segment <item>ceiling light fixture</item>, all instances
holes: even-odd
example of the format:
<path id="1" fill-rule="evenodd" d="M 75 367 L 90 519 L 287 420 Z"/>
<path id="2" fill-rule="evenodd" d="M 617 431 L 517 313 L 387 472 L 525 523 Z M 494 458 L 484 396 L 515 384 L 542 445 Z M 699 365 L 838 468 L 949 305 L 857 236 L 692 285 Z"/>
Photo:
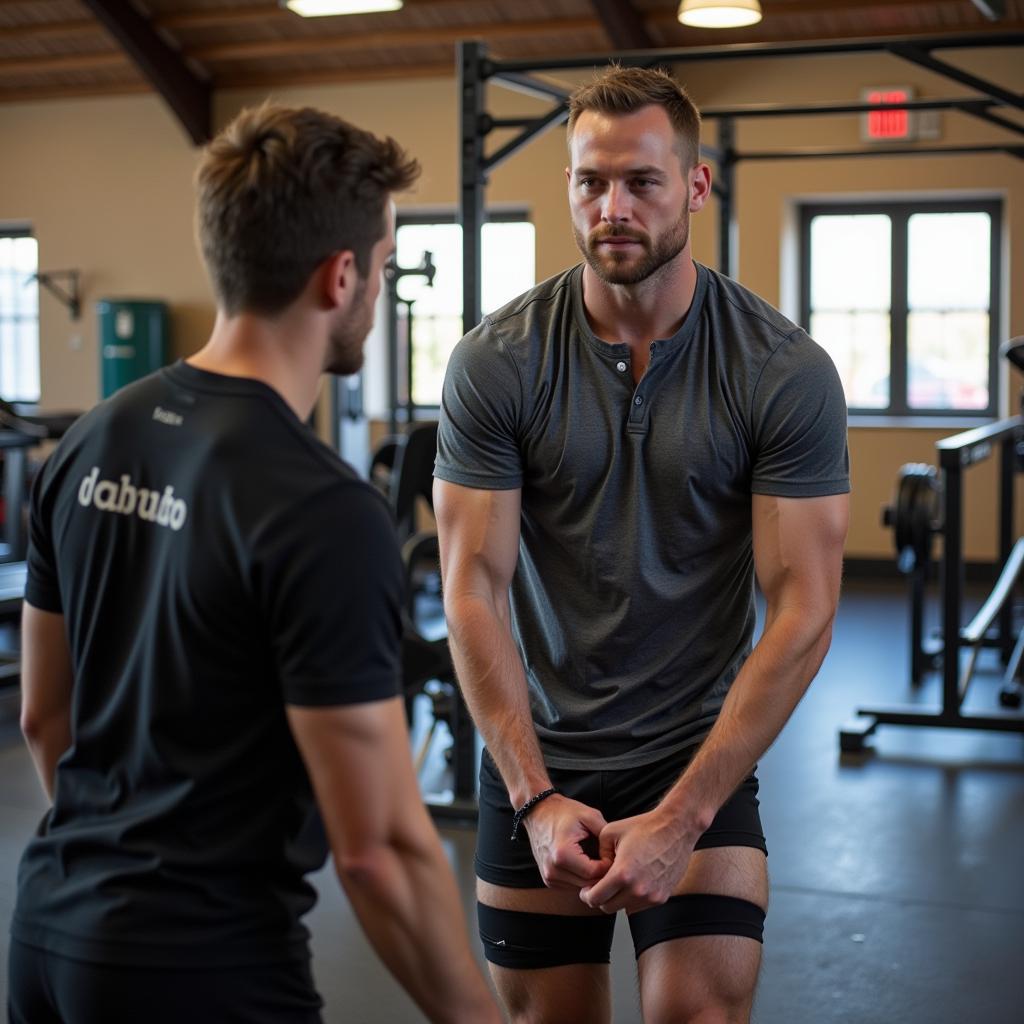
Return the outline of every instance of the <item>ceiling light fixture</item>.
<path id="1" fill-rule="evenodd" d="M 387 12 L 402 9 L 403 0 L 281 0 L 282 6 L 303 17 L 316 17 Z"/>
<path id="2" fill-rule="evenodd" d="M 762 18 L 761 4 L 757 0 L 682 0 L 678 10 L 678 20 L 684 25 L 702 28 L 732 28 L 749 26 L 760 22 Z"/>

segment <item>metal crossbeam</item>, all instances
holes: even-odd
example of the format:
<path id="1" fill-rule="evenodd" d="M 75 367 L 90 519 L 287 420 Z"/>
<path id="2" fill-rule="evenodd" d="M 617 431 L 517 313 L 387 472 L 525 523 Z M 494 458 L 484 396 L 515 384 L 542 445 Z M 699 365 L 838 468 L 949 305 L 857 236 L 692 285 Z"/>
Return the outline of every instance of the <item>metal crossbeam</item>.
<path id="1" fill-rule="evenodd" d="M 974 48 L 1010 48 L 1024 45 L 1024 33 L 987 32 L 958 36 L 883 38 L 866 38 L 798 43 L 756 43 L 670 49 L 635 50 L 616 53 L 601 53 L 563 58 L 504 61 L 492 60 L 488 62 L 490 75 L 518 72 L 601 67 L 613 60 L 624 66 L 646 66 L 697 61 L 809 56 L 851 53 L 892 52 L 894 47 L 911 46 L 926 52 L 941 49 Z"/>
<path id="2" fill-rule="evenodd" d="M 983 94 L 1020 109 L 1024 110 L 1024 96 L 1013 92 L 954 66 L 931 55 L 926 46 L 898 43 L 885 47 L 887 51 L 903 59 L 937 73 L 967 86 Z"/>

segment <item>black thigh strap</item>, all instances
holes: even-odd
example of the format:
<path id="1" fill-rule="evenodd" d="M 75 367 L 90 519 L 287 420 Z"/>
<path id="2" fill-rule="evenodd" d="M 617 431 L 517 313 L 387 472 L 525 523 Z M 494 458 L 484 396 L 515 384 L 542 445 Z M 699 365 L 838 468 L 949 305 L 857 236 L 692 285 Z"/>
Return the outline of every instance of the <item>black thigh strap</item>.
<path id="1" fill-rule="evenodd" d="M 629 915 L 629 924 L 637 957 L 653 945 L 676 938 L 705 935 L 734 935 L 747 937 L 762 943 L 765 912 L 754 903 L 730 896 L 701 894 L 687 894 L 670 898 L 665 904 Z"/>
<path id="2" fill-rule="evenodd" d="M 555 915 L 497 909 L 478 902 L 478 922 L 486 959 L 497 965 L 514 969 L 530 969 L 590 963 L 609 964 L 614 927 L 615 915 L 583 916 Z"/>

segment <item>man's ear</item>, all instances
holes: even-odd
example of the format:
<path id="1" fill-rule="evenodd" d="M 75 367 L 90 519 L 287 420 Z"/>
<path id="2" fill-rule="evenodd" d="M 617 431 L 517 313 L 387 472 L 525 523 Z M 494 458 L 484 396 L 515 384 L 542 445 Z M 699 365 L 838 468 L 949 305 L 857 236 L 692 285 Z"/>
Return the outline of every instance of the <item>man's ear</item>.
<path id="1" fill-rule="evenodd" d="M 689 212 L 698 212 L 705 204 L 711 194 L 712 179 L 710 166 L 699 162 L 690 172 L 691 183 L 690 188 Z"/>
<path id="2" fill-rule="evenodd" d="M 359 278 L 354 255 L 351 250 L 341 250 L 325 260 L 321 267 L 321 289 L 323 301 L 329 309 L 343 309 L 347 307 L 356 291 Z"/>

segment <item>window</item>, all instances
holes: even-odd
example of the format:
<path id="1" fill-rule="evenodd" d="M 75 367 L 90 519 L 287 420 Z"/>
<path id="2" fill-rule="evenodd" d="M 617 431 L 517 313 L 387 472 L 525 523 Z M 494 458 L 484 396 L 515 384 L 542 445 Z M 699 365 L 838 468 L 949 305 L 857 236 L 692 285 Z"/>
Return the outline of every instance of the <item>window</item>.
<path id="1" fill-rule="evenodd" d="M 1001 205 L 995 202 L 808 205 L 802 208 L 801 318 L 813 338 L 829 352 L 839 369 L 851 413 L 909 416 L 996 416 L 997 408 L 998 297 Z"/>
<path id="2" fill-rule="evenodd" d="M 411 404 L 416 407 L 439 407 L 445 369 L 453 348 L 462 336 L 462 229 L 452 216 L 399 214 L 396 236 L 396 262 L 403 268 L 419 266 L 424 252 L 430 251 L 436 270 L 432 288 L 420 277 L 402 277 L 397 284 L 399 303 L 399 337 L 404 339 L 407 329 L 408 302 L 412 302 L 412 359 L 408 384 L 399 381 L 398 393 L 403 405 L 407 403 L 411 386 Z M 491 312 L 535 285 L 535 229 L 522 214 L 492 214 L 482 230 L 482 309 Z"/>
<path id="3" fill-rule="evenodd" d="M 27 231 L 14 231 L 0 227 L 0 398 L 14 402 L 35 402 L 40 398 L 39 360 L 38 286 L 33 276 L 38 269 L 37 242 Z"/>

